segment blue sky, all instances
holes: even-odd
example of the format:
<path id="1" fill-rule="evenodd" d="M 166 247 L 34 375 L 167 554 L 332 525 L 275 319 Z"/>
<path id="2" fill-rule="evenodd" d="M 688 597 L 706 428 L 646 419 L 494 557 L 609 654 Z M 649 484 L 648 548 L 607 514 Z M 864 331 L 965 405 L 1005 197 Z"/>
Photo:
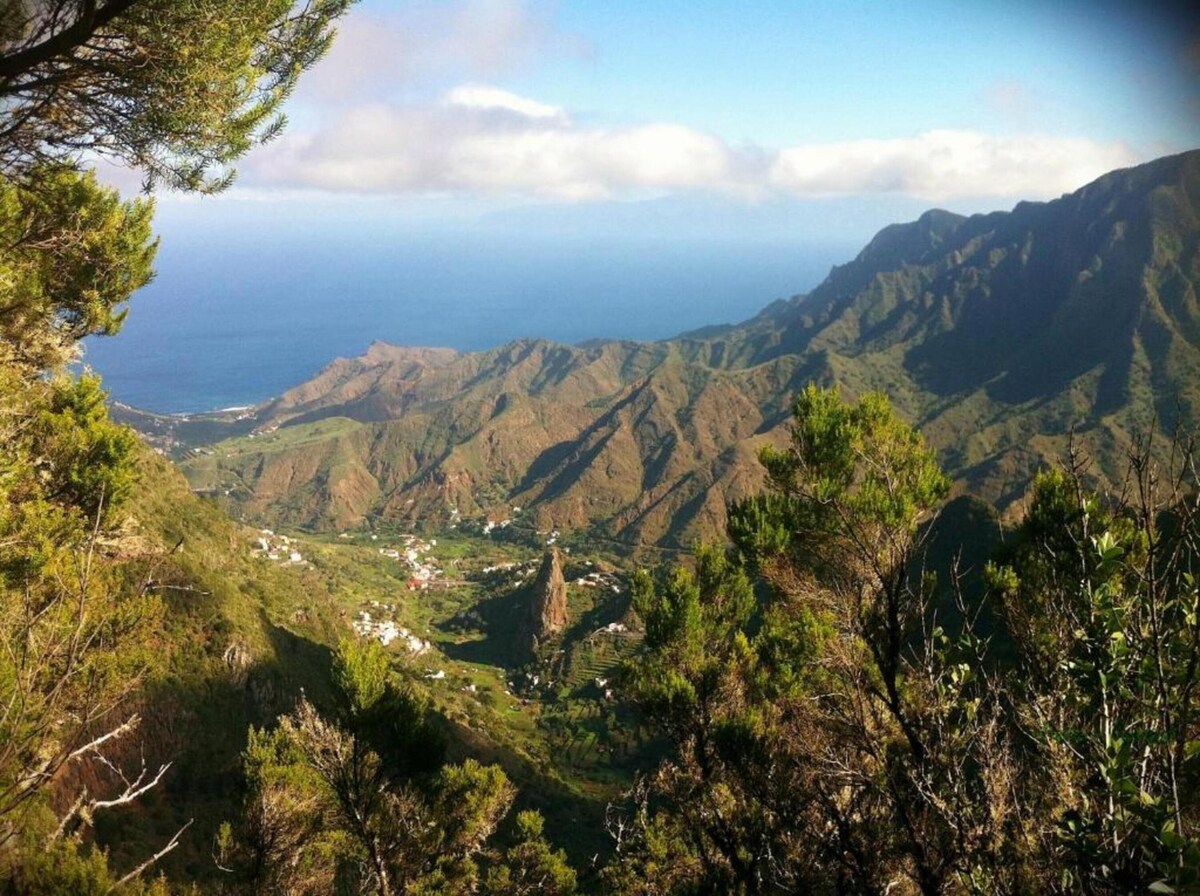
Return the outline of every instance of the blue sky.
<path id="1" fill-rule="evenodd" d="M 1098 0 L 975 2 L 632 2 L 628 0 L 363 0 L 345 17 L 331 54 L 307 74 L 287 107 L 291 125 L 281 138 L 243 158 L 236 187 L 216 201 L 164 195 L 163 228 L 236 226 L 239 218 L 366 220 L 407 231 L 477 225 L 513 209 L 543 209 L 547 220 L 585 230 L 617 219 L 637 231 L 636 215 L 612 215 L 608 206 L 654 207 L 646 227 L 653 230 L 663 202 L 715 201 L 737 211 L 744 236 L 788 226 L 782 205 L 811 221 L 826 219 L 838 237 L 858 239 L 917 208 L 938 205 L 964 212 L 1004 209 L 1021 199 L 1048 199 L 1077 188 L 1107 171 L 1200 145 L 1200 27 L 1183 6 Z M 830 199 L 877 210 L 844 221 Z M 264 203 L 252 216 L 236 209 L 238 199 Z M 503 219 L 531 226 L 529 214 Z"/>
<path id="2" fill-rule="evenodd" d="M 1197 114 L 1186 115 L 1189 36 L 1184 15 L 1150 9 L 1149 3 L 960 2 L 564 3 L 557 8 L 556 25 L 592 50 L 572 56 L 567 42 L 558 56 L 512 78 L 514 87 L 570 109 L 587 110 L 612 125 L 625 119 L 674 120 L 738 141 L 780 145 L 809 140 L 838 140 L 906 136 L 921 130 L 968 127 L 1000 132 L 1030 129 L 1146 144 L 1196 142 Z"/>
<path id="3" fill-rule="evenodd" d="M 288 107 L 290 125 L 281 138 L 243 158 L 236 187 L 215 200 L 163 195 L 158 224 L 166 239 L 228 235 L 285 243 L 294 233 L 335 228 L 370 241 L 394 234 L 475 228 L 657 238 L 784 239 L 859 244 L 881 227 L 935 205 L 966 213 L 1008 208 L 1021 199 L 1052 199 L 1114 169 L 1200 145 L 1200 28 L 1182 6 L 1101 0 L 925 2 L 671 2 L 648 0 L 362 0 L 343 21 L 331 53 L 306 74 Z"/>
<path id="4" fill-rule="evenodd" d="M 1193 18 L 1170 6 L 1111 2 L 902 3 L 524 2 L 517 0 L 442 0 L 435 2 L 366 1 L 351 11 L 331 54 L 310 72 L 291 104 L 292 126 L 282 139 L 245 159 L 240 196 L 389 196 L 392 208 L 488 209 L 526 202 L 587 204 L 707 192 L 743 202 L 840 196 L 907 196 L 943 203 L 979 197 L 1046 198 L 1076 188 L 1100 173 L 1200 144 L 1200 37 Z"/>

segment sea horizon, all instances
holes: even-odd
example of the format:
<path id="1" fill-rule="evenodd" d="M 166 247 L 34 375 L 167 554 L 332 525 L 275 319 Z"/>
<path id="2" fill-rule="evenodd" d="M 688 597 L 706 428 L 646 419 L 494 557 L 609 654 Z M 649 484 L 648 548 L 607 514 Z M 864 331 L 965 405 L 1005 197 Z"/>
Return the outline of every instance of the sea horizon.
<path id="1" fill-rule="evenodd" d="M 164 240 L 155 280 L 132 298 L 126 323 L 119 335 L 88 339 L 79 365 L 97 371 L 112 401 L 160 414 L 188 415 L 254 407 L 311 378 L 337 358 L 359 356 L 374 342 L 475 351 L 492 349 L 525 337 L 575 344 L 597 339 L 666 340 L 696 328 L 746 321 L 774 301 L 807 292 L 826 276 L 831 266 L 854 256 L 850 244 L 798 245 L 793 241 L 599 239 L 425 234 L 398 245 L 353 245 L 338 240 L 284 248 L 233 246 L 217 241 Z"/>

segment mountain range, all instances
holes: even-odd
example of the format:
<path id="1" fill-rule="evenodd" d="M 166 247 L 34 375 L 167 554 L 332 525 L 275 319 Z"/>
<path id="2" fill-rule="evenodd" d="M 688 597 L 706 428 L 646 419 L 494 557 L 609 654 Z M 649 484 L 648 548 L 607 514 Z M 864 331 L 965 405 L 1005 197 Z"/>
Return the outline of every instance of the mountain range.
<path id="1" fill-rule="evenodd" d="M 482 353 L 373 344 L 362 357 L 336 360 L 312 380 L 241 416 L 181 421 L 125 412 L 140 430 L 190 447 L 182 466 L 193 487 L 216 495 L 245 518 L 327 531 L 382 521 L 435 523 L 485 515 L 494 521 L 518 515 L 536 529 L 582 529 L 627 543 L 685 544 L 722 531 L 726 504 L 762 487 L 758 449 L 786 440 L 792 398 L 808 381 L 837 385 L 849 396 L 880 389 L 922 432 L 960 488 L 1005 508 L 1020 500 L 1037 468 L 1059 462 L 1072 444 L 1084 451 L 1096 479 L 1115 488 L 1123 476 L 1126 452 L 1139 433 L 1193 426 L 1200 416 L 1200 150 L 1111 173 L 1056 201 L 1018 203 L 1011 211 L 969 216 L 931 209 L 913 222 L 889 226 L 809 293 L 775 303 L 745 323 L 697 330 L 662 342 L 597 341 L 571 345 L 524 339 Z"/>

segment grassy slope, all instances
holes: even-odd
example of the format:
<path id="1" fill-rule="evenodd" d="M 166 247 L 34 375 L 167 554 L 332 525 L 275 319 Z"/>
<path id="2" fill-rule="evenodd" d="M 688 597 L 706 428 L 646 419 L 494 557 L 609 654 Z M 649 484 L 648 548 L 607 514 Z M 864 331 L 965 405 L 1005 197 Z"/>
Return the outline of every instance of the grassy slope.
<path id="1" fill-rule="evenodd" d="M 148 845 L 161 845 L 177 827 L 192 817 L 196 821 L 179 850 L 169 856 L 162 867 L 183 879 L 207 879 L 213 872 L 210 846 L 218 824 L 236 811 L 239 780 L 238 762 L 248 725 L 265 723 L 289 707 L 301 687 L 320 698 L 327 688 L 329 656 L 326 646 L 337 630 L 331 597 L 325 584 L 311 571 L 268 564 L 250 555 L 249 533 L 210 503 L 193 495 L 184 479 L 170 463 L 147 450 L 140 459 L 140 481 L 128 508 L 144 549 L 127 562 L 138 579 L 150 574 L 166 605 L 171 648 L 167 672 L 148 687 L 141 735 L 149 760 L 174 762 L 161 790 L 143 799 L 137 809 L 101 817 L 98 832 L 121 866 L 146 855 Z"/>
<path id="2" fill-rule="evenodd" d="M 218 825 L 238 812 L 240 777 L 238 762 L 249 724 L 267 724 L 292 706 L 301 688 L 319 704 L 327 701 L 331 646 L 350 633 L 349 621 L 372 601 L 394 604 L 396 621 L 435 643 L 432 651 L 414 659 L 395 648 L 397 666 L 428 690 L 451 735 L 451 758 L 473 757 L 501 763 L 521 789 L 521 803 L 546 813 L 550 835 L 582 864 L 605 847 L 601 821 L 605 801 L 615 796 L 644 756 L 637 722 L 595 688 L 593 678 L 610 674 L 637 641 L 592 635 L 595 629 L 626 614 L 628 595 L 574 586 L 569 590 L 574 630 L 546 653 L 547 663 L 528 659 L 514 626 L 529 597 L 514 573 L 482 574 L 483 567 L 507 561 L 534 568 L 540 555 L 527 531 L 506 542 L 474 536 L 439 539 L 436 556 L 456 586 L 442 590 L 408 591 L 408 570 L 379 550 L 400 545 L 398 532 L 295 540 L 306 561 L 299 565 L 271 562 L 251 550 L 257 531 L 230 520 L 214 502 L 196 496 L 170 462 L 146 450 L 142 458 L 140 483 L 130 505 L 129 570 L 139 580 L 150 572 L 167 605 L 172 648 L 167 671 L 147 689 L 141 740 L 149 762 L 173 761 L 162 788 L 144 798 L 136 808 L 100 817 L 98 833 L 119 867 L 126 867 L 161 845 L 184 821 L 196 819 L 180 848 L 165 859 L 161 867 L 179 881 L 211 881 L 216 874 L 210 850 Z M 574 577 L 592 569 L 576 559 L 567 568 Z M 433 669 L 447 672 L 443 680 L 424 679 Z M 540 687 L 533 687 L 527 673 L 540 675 Z"/>

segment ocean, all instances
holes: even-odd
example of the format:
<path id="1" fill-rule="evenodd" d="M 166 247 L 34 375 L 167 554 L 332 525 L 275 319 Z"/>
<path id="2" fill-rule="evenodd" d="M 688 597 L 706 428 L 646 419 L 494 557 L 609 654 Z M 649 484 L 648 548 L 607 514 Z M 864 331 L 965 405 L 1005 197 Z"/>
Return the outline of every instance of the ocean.
<path id="1" fill-rule="evenodd" d="M 697 327 L 745 320 L 773 301 L 806 291 L 854 253 L 852 246 L 804 246 L 788 240 L 666 239 L 449 232 L 429 234 L 325 234 L 305 230 L 255 239 L 244 234 L 166 235 L 158 256 L 156 280 L 133 297 L 124 329 L 117 336 L 87 339 L 83 363 L 100 373 L 112 398 L 150 411 L 188 413 L 256 404 L 306 380 L 336 357 L 360 355 L 372 341 L 473 350 L 491 348 L 520 337 L 541 337 L 571 343 L 597 338 L 660 340 Z"/>

